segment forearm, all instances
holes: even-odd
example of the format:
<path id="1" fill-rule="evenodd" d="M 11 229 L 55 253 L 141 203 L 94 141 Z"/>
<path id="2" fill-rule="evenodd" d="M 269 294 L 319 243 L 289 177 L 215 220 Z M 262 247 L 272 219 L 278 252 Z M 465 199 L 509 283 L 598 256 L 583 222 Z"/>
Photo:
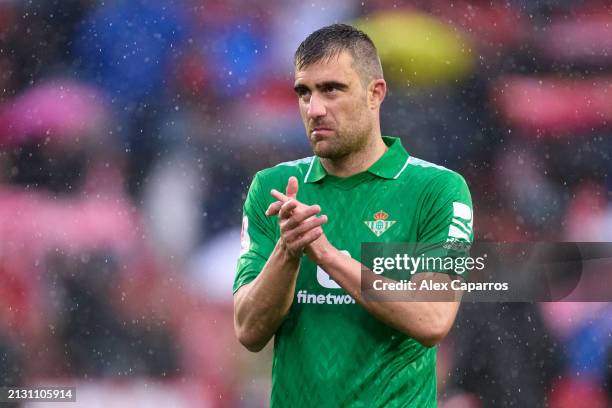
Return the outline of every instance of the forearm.
<path id="1" fill-rule="evenodd" d="M 401 301 L 382 301 L 385 299 L 367 299 L 362 290 L 362 277 L 366 287 L 372 288 L 371 282 L 377 279 L 390 282 L 392 281 L 368 270 L 362 271 L 362 264 L 349 256 L 342 253 L 330 245 L 325 245 L 324 249 L 319 251 L 316 255 L 310 252 L 311 257 L 317 257 L 316 261 L 330 276 L 337 283 L 372 315 L 383 322 L 413 338 L 427 346 L 432 346 L 438 343 L 448 332 L 452 326 L 460 303 L 453 301 L 421 301 L 425 299 L 430 300 L 435 294 L 416 291 L 393 292 L 393 295 L 401 295 Z M 459 300 L 461 295 L 453 290 L 436 293 L 445 300 Z M 417 275 L 417 279 L 421 279 L 425 276 Z M 441 274 L 426 274 L 436 275 L 439 280 Z"/>
<path id="2" fill-rule="evenodd" d="M 299 266 L 299 257 L 291 256 L 281 245 L 277 244 L 258 277 L 248 284 L 240 288 L 234 296 L 234 321 L 236 333 L 240 342 L 251 351 L 259 351 L 267 344 L 277 330 L 292 304 Z"/>

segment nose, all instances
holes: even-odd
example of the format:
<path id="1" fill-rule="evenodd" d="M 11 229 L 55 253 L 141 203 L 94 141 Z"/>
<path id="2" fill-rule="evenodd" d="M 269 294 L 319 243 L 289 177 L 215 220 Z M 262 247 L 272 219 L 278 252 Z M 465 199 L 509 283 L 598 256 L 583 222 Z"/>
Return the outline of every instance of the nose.
<path id="1" fill-rule="evenodd" d="M 312 119 L 320 117 L 325 116 L 326 110 L 323 100 L 313 93 L 310 98 L 308 107 L 307 112 L 308 117 Z"/>

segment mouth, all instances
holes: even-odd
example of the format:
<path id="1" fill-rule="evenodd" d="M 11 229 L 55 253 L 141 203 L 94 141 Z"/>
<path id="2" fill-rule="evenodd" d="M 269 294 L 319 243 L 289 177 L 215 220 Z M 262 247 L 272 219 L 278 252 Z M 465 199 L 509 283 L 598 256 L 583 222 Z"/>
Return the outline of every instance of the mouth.
<path id="1" fill-rule="evenodd" d="M 318 126 L 311 129 L 311 134 L 321 134 L 328 133 L 334 131 L 331 128 L 322 126 Z"/>

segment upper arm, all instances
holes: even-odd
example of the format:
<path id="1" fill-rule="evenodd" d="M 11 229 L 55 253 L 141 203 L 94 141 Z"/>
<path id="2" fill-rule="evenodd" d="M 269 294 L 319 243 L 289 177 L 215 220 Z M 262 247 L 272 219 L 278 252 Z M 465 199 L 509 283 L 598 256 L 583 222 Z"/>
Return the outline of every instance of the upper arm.
<path id="1" fill-rule="evenodd" d="M 471 197 L 466 181 L 458 174 L 451 171 L 440 176 L 431 183 L 419 220 L 418 254 L 428 257 L 448 259 L 466 258 L 469 254 L 469 249 L 473 241 L 473 210 Z M 440 269 L 431 269 L 422 268 L 410 279 L 419 286 L 422 280 L 426 280 L 436 284 L 446 285 L 449 289 L 440 291 L 430 290 L 419 293 L 423 302 L 427 302 L 432 315 L 431 322 L 431 330 L 436 340 L 432 345 L 446 336 L 452 327 L 456 318 L 463 293 L 461 289 L 453 289 L 451 282 L 458 278 L 458 272 L 453 268 L 448 268 L 446 261 Z M 464 279 L 468 278 L 465 270 L 459 276 Z M 432 265 L 439 265 L 433 261 Z"/>
<path id="2" fill-rule="evenodd" d="M 249 189 L 243 208 L 243 214 L 241 234 L 241 246 L 240 255 L 237 262 L 236 273 L 234 281 L 233 289 L 234 295 L 243 286 L 254 280 L 263 268 L 275 245 L 275 226 L 273 218 L 265 216 L 265 211 L 269 200 L 267 190 L 262 187 L 261 177 L 258 173 L 254 178 Z"/>

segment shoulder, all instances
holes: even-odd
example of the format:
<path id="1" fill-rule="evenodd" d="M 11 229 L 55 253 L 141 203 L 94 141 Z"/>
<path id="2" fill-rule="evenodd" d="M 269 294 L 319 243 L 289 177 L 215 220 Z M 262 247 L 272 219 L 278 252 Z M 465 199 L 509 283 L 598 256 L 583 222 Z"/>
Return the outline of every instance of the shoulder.
<path id="1" fill-rule="evenodd" d="M 285 162 L 278 163 L 274 166 L 261 170 L 254 177 L 259 180 L 260 183 L 273 186 L 280 185 L 285 186 L 289 177 L 293 176 L 297 177 L 299 183 L 302 184 L 312 165 L 313 164 L 314 156 L 307 157 Z"/>
<path id="2" fill-rule="evenodd" d="M 465 180 L 462 175 L 455 171 L 440 165 L 413 156 L 409 156 L 405 164 L 406 168 L 402 175 L 410 184 L 420 183 L 424 186 L 431 188 L 442 188 L 463 185 L 467 185 Z"/>
<path id="3" fill-rule="evenodd" d="M 270 194 L 271 189 L 275 189 L 279 191 L 285 191 L 289 177 L 293 176 L 297 177 L 300 184 L 302 183 L 315 156 L 313 156 L 286 162 L 283 162 L 271 167 L 260 170 L 254 176 L 251 183 L 245 198 L 245 206 L 249 208 L 254 205 L 264 208 L 275 200 Z"/>

